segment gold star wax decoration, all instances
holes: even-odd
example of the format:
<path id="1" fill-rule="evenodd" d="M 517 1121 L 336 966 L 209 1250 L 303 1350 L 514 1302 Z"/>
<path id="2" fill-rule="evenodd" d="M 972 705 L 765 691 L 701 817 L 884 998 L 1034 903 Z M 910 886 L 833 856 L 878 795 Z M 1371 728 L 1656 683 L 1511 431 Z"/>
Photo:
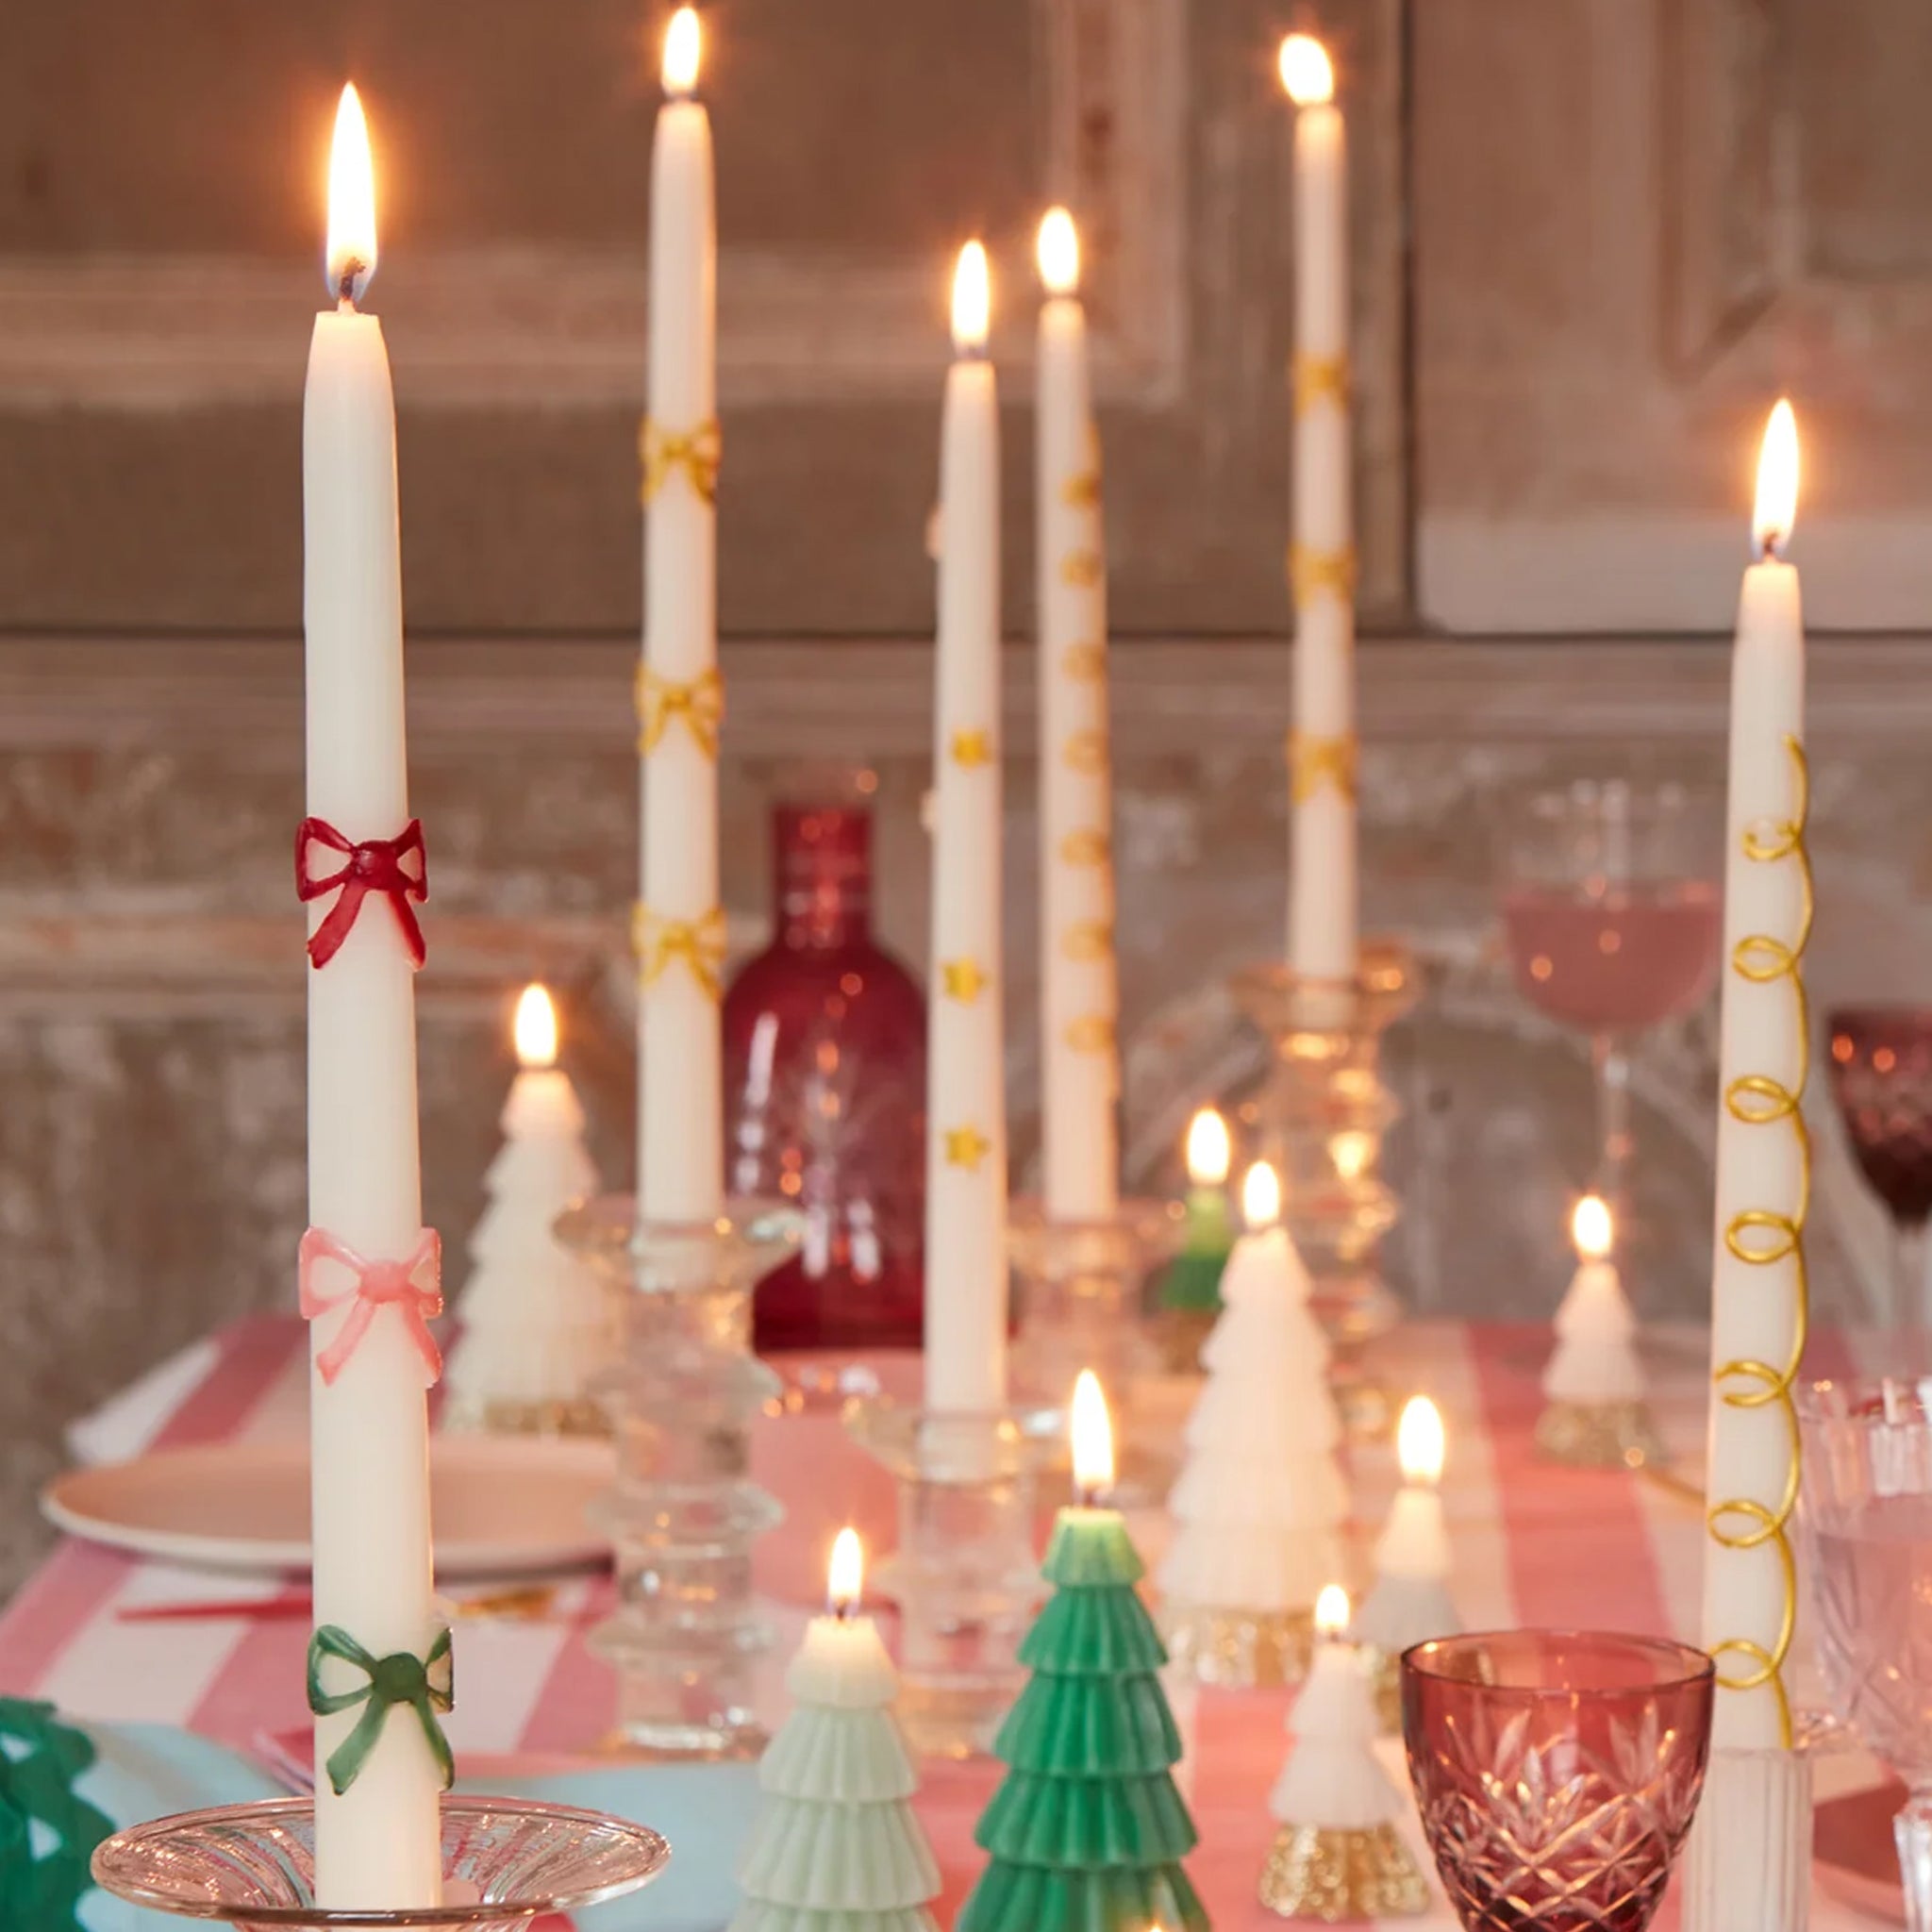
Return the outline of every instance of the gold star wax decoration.
<path id="1" fill-rule="evenodd" d="M 946 997 L 971 1005 L 989 982 L 989 977 L 976 961 L 969 958 L 941 961 L 942 991 Z"/>
<path id="2" fill-rule="evenodd" d="M 1065 743 L 1062 754 L 1063 761 L 1069 769 L 1081 775 L 1097 775 L 1107 771 L 1108 746 L 1105 733 L 1096 729 L 1072 733 Z"/>
<path id="3" fill-rule="evenodd" d="M 1071 679 L 1081 682 L 1097 682 L 1103 677 L 1106 666 L 1105 647 L 1094 642 L 1070 645 L 1061 657 L 1061 670 Z"/>
<path id="4" fill-rule="evenodd" d="M 1060 574 L 1063 582 L 1073 587 L 1090 588 L 1099 583 L 1103 574 L 1102 561 L 1098 555 L 1084 550 L 1067 554 L 1061 561 Z"/>
<path id="5" fill-rule="evenodd" d="M 991 1141 L 974 1125 L 969 1124 L 961 1127 L 946 1129 L 942 1135 L 946 1163 L 976 1174 L 991 1146 Z"/>
<path id="6" fill-rule="evenodd" d="M 991 734 L 985 729 L 963 729 L 955 731 L 951 739 L 950 751 L 954 763 L 968 769 L 991 763 L 992 756 Z"/>

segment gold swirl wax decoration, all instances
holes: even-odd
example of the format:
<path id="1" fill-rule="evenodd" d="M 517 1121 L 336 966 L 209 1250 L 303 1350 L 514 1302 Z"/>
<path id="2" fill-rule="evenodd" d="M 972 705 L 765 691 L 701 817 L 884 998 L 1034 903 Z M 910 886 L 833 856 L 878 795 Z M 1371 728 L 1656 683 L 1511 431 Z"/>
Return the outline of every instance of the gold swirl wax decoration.
<path id="1" fill-rule="evenodd" d="M 1728 1082 L 1722 1098 L 1730 1118 L 1751 1127 L 1789 1122 L 1799 1158 L 1798 1198 L 1791 1213 L 1748 1207 L 1730 1216 L 1721 1234 L 1726 1251 L 1741 1264 L 1770 1267 L 1789 1257 L 1794 1262 L 1795 1313 L 1790 1349 L 1781 1365 L 1743 1357 L 1724 1361 L 1712 1370 L 1716 1399 L 1734 1411 L 1774 1407 L 1785 1424 L 1790 1452 L 1785 1485 L 1774 1506 L 1743 1496 L 1715 1500 L 1707 1509 L 1707 1525 L 1713 1542 L 1735 1552 L 1772 1546 L 1780 1568 L 1783 1600 L 1777 1637 L 1769 1647 L 1748 1637 L 1724 1638 L 1710 1646 L 1720 1688 L 1743 1692 L 1770 1686 L 1776 1700 L 1781 1744 L 1790 1750 L 1793 1740 L 1790 1704 L 1783 1674 L 1793 1637 L 1797 1613 L 1797 1576 L 1790 1525 L 1801 1486 L 1801 1442 L 1793 1392 L 1808 1334 L 1808 1285 L 1804 1244 L 1811 1186 L 1811 1141 L 1800 1108 L 1809 1065 L 1808 1003 L 1801 969 L 1815 913 L 1813 881 L 1806 837 L 1808 816 L 1808 769 L 1802 744 L 1788 735 L 1784 741 L 1793 766 L 1795 800 L 1790 821 L 1764 830 L 1749 825 L 1742 832 L 1741 854 L 1752 863 L 1795 863 L 1802 891 L 1798 933 L 1790 942 L 1767 934 L 1745 935 L 1734 945 L 1729 968 L 1753 986 L 1790 980 L 1797 1043 L 1796 1082 L 1790 1087 L 1764 1074 L 1744 1074 Z"/>
<path id="2" fill-rule="evenodd" d="M 709 418 L 689 432 L 669 432 L 647 415 L 640 428 L 640 454 L 641 469 L 641 501 L 647 506 L 657 497 L 674 473 L 682 469 L 698 496 L 708 505 L 714 505 L 722 453 L 722 430 L 718 418 Z"/>
<path id="3" fill-rule="evenodd" d="M 675 962 L 684 962 L 708 996 L 715 1002 L 720 996 L 722 973 L 726 952 L 726 921 L 722 908 L 715 907 L 693 921 L 665 919 L 641 903 L 634 907 L 632 934 L 641 987 L 653 986 Z"/>
<path id="4" fill-rule="evenodd" d="M 681 682 L 663 677 L 646 663 L 639 664 L 635 693 L 640 730 L 639 752 L 643 757 L 655 752 L 673 721 L 681 721 L 701 751 L 714 761 L 717 755 L 719 731 L 725 711 L 723 680 L 716 668 L 707 668 L 691 680 Z"/>
<path id="5" fill-rule="evenodd" d="M 1357 557 L 1353 546 L 1327 551 L 1301 543 L 1291 543 L 1288 555 L 1288 577 L 1294 606 L 1299 611 L 1325 591 L 1343 603 L 1352 602 L 1357 585 Z"/>

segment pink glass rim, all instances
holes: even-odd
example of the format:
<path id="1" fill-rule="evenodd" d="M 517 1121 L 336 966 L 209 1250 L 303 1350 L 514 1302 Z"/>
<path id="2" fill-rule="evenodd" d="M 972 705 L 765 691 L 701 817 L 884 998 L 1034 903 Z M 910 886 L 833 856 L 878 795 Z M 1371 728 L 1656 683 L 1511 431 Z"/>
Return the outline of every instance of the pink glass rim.
<path id="1" fill-rule="evenodd" d="M 1714 1680 L 1715 1665 L 1702 1650 L 1674 1641 L 1621 1632 L 1542 1629 L 1504 1629 L 1432 1639 L 1408 1648 L 1399 1658 L 1402 1674 L 1428 1683 L 1457 1686 L 1491 1696 L 1528 1699 L 1663 1692 Z M 1565 1683 L 1501 1683 L 1465 1674 L 1449 1665 L 1485 1656 L 1507 1667 L 1512 1657 L 1539 1663 L 1563 1652 L 1587 1667 L 1591 1657 L 1648 1665 L 1650 1674 L 1636 1681 L 1605 1674 L 1598 1681 L 1574 1673 Z"/>
<path id="2" fill-rule="evenodd" d="M 1924 1391 L 1924 1372 L 1902 1372 L 1818 1378 L 1798 1385 L 1795 1401 L 1801 1421 L 1807 1424 L 1843 1426 L 1904 1428 L 1932 1428 L 1932 1391 Z M 1907 1353 L 1916 1359 L 1924 1356 L 1924 1348 L 1912 1349 L 1910 1338 L 1902 1338 Z M 1900 1399 L 1898 1407 L 1892 1407 L 1894 1394 Z"/>

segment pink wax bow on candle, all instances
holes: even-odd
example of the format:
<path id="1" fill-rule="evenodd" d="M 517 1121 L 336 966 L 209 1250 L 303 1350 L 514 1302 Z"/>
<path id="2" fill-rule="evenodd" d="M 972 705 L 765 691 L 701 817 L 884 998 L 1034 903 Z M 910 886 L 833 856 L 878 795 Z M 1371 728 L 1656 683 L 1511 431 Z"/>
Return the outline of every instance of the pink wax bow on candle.
<path id="1" fill-rule="evenodd" d="M 424 902 L 427 898 L 426 850 L 420 820 L 412 819 L 397 839 L 353 841 L 328 822 L 313 816 L 302 820 L 294 841 L 297 896 L 305 904 L 339 889 L 340 896 L 307 944 L 312 966 L 320 970 L 334 958 L 357 922 L 364 898 L 373 891 L 390 897 L 413 965 L 419 970 L 426 961 L 426 942 L 409 901 Z M 310 874 L 308 853 L 312 843 L 344 855 L 344 864 L 320 878 Z M 412 871 L 404 862 L 412 857 L 417 863 Z"/>
<path id="2" fill-rule="evenodd" d="M 405 1260 L 369 1260 L 328 1231 L 310 1226 L 300 1242 L 298 1282 L 300 1312 L 310 1322 L 347 1302 L 350 1308 L 336 1337 L 314 1358 L 324 1383 L 331 1386 L 368 1331 L 379 1307 L 393 1306 L 400 1310 L 409 1338 L 425 1367 L 425 1386 L 439 1379 L 442 1368 L 441 1353 L 425 1324 L 442 1311 L 440 1235 L 434 1229 L 423 1229 L 416 1247 Z M 313 1273 L 319 1261 L 336 1261 L 356 1276 L 354 1288 L 332 1295 L 317 1289 Z"/>

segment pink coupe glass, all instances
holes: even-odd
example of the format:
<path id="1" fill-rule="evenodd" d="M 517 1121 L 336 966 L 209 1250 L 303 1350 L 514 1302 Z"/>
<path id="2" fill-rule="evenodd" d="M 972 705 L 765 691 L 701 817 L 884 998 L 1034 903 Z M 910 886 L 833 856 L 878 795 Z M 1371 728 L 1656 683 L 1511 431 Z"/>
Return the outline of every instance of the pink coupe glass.
<path id="1" fill-rule="evenodd" d="M 1522 1630 L 1440 1639 L 1412 1648 L 1401 1659 L 1404 1732 L 1421 1821 L 1450 1902 L 1470 1932 L 1644 1932 L 1696 1808 L 1707 1757 L 1714 1670 L 1705 1653 L 1674 1642 L 1615 1634 Z"/>

